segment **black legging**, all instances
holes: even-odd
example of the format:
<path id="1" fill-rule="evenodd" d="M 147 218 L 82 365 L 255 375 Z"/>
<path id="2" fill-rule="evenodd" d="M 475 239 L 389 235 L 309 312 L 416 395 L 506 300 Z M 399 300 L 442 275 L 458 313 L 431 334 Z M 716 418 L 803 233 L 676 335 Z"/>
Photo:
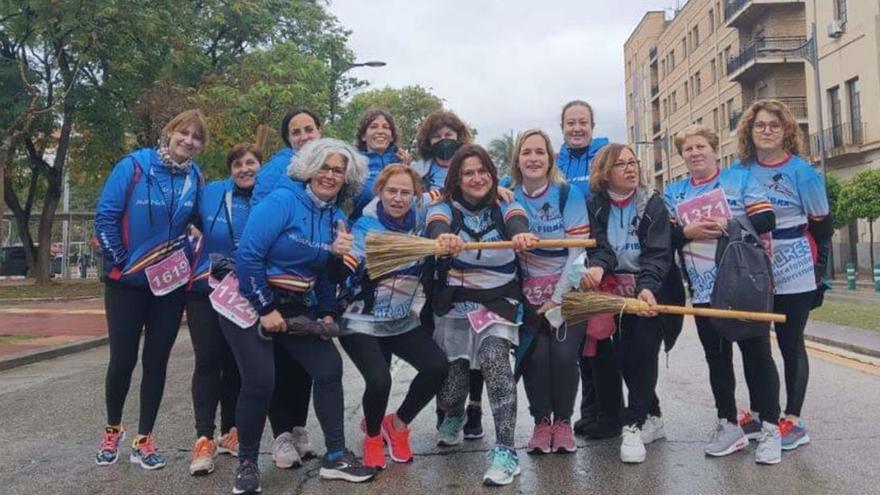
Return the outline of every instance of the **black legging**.
<path id="1" fill-rule="evenodd" d="M 275 438 L 284 433 L 292 431 L 294 427 L 300 427 L 305 426 L 308 416 L 312 384 L 312 378 L 293 356 L 280 344 L 276 343 L 274 347 L 275 369 L 275 377 L 276 383 L 285 383 L 285 387 L 276 387 L 271 402 L 268 417 Z"/>
<path id="2" fill-rule="evenodd" d="M 598 404 L 596 387 L 594 383 L 591 360 L 592 358 L 580 355 L 579 362 L 581 389 L 582 395 L 580 409 L 581 418 L 592 422 L 596 420 L 598 415 Z"/>
<path id="3" fill-rule="evenodd" d="M 344 414 L 344 402 L 342 386 L 342 360 L 332 341 L 310 336 L 275 335 L 271 341 L 262 339 L 257 333 L 257 325 L 244 330 L 221 316 L 221 327 L 235 357 L 241 377 L 241 388 L 236 410 L 240 447 L 240 458 L 257 462 L 260 441 L 275 386 L 274 341 L 281 343 L 285 348 L 307 371 L 314 380 L 314 408 L 324 435 L 327 452 L 335 452 L 345 448 L 343 420 Z M 279 311 L 285 318 L 302 314 L 302 307 L 278 306 Z"/>
<path id="4" fill-rule="evenodd" d="M 396 414 L 404 423 L 409 424 L 437 393 L 447 374 L 448 368 L 446 356 L 426 331 L 417 328 L 399 335 L 382 337 L 359 334 L 350 334 L 340 338 L 341 345 L 358 369 L 365 381 L 365 389 L 362 400 L 368 436 L 375 436 L 380 433 L 381 423 L 386 410 L 391 389 L 390 359 L 392 354 L 399 356 L 417 370 L 417 374 L 410 385 L 407 393 Z"/>
<path id="5" fill-rule="evenodd" d="M 736 341 L 742 356 L 744 371 L 751 401 L 751 408 L 758 412 L 761 420 L 775 424 L 778 420 L 780 412 L 779 401 L 779 376 L 770 351 L 769 331 L 767 335 Z M 737 419 L 737 411 L 735 394 L 736 380 L 733 368 L 733 346 L 731 342 L 723 338 L 713 325 L 710 319 L 703 317 L 694 317 L 697 329 L 709 369 L 710 384 L 715 401 L 718 418 L 734 423 Z M 707 305 L 698 303 L 698 307 Z"/>
<path id="6" fill-rule="evenodd" d="M 221 434 L 227 433 L 235 424 L 235 409 L 240 387 L 240 378 L 234 357 L 221 330 L 218 316 L 211 305 L 207 293 L 191 292 L 187 294 L 186 308 L 187 322 L 195 356 L 195 364 L 192 380 L 192 395 L 197 437 L 214 438 L 216 411 L 219 402 L 221 414 Z"/>
<path id="7" fill-rule="evenodd" d="M 137 363 L 141 333 L 145 330 L 142 364 L 143 371 L 140 394 L 140 415 L 138 433 L 144 436 L 152 432 L 164 390 L 168 359 L 180 327 L 185 301 L 185 294 L 182 288 L 163 296 L 155 296 L 146 288 L 135 288 L 108 281 L 105 285 L 105 308 L 110 346 L 110 359 L 108 364 L 105 385 L 107 415 L 108 425 L 121 425 L 124 405 L 130 387 L 132 371 Z"/>
<path id="8" fill-rule="evenodd" d="M 816 294 L 815 290 L 805 293 L 781 295 L 775 295 L 774 300 L 774 307 L 777 312 L 783 312 L 786 316 L 786 323 L 774 323 L 777 342 L 783 358 L 787 401 L 784 413 L 800 417 L 805 397 L 809 376 L 809 366 L 804 337 L 804 331 Z"/>
<path id="9" fill-rule="evenodd" d="M 579 359 L 585 334 L 585 324 L 569 325 L 551 333 L 541 332 L 537 334 L 523 371 L 524 384 L 529 403 L 530 412 L 537 424 L 546 419 L 557 421 L 569 421 L 572 415 L 577 392 L 579 373 Z"/>

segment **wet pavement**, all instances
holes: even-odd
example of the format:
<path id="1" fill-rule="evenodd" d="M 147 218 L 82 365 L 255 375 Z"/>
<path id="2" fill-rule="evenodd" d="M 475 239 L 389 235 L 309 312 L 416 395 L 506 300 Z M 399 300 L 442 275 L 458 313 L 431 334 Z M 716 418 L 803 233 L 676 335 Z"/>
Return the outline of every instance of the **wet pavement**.
<path id="1" fill-rule="evenodd" d="M 720 459 L 706 459 L 701 450 L 713 425 L 715 414 L 702 352 L 692 327 L 687 327 L 667 363 L 662 355 L 659 390 L 668 438 L 648 446 L 648 459 L 641 465 L 622 465 L 619 460 L 619 440 L 580 441 L 575 454 L 534 457 L 523 452 L 533 425 L 521 387 L 516 442 L 523 473 L 510 487 L 484 488 L 479 483 L 485 466 L 485 453 L 492 445 L 491 418 L 484 417 L 487 438 L 447 450 L 435 446 L 433 405 L 414 421 L 412 439 L 415 461 L 411 465 L 391 465 L 371 483 L 360 485 L 318 480 L 318 460 L 308 461 L 304 467 L 287 471 L 275 469 L 268 454 L 260 456 L 264 493 L 346 494 L 491 493 L 713 493 L 771 493 L 776 494 L 879 493 L 876 459 L 880 458 L 880 369 L 876 362 L 865 364 L 816 352 L 811 355 L 811 381 L 804 413 L 813 443 L 787 454 L 778 466 L 759 466 L 754 463 L 754 443 L 745 451 Z M 149 473 L 127 462 L 127 443 L 116 466 L 97 467 L 93 460 L 104 420 L 103 381 L 108 349 L 104 347 L 0 372 L 0 483 L 4 494 L 119 493 L 207 494 L 230 493 L 235 459 L 219 456 L 215 473 L 202 479 L 188 475 L 189 450 L 194 439 L 193 420 L 189 386 L 193 363 L 191 345 L 184 329 L 175 347 L 169 369 L 165 398 L 156 429 L 157 443 L 169 462 L 165 469 Z M 353 365 L 345 360 L 346 434 L 352 449 L 360 453 L 360 396 L 364 386 Z M 397 368 L 391 405 L 399 404 L 414 371 L 403 364 Z M 137 370 L 125 412 L 125 424 L 136 426 L 139 376 Z M 314 443 L 320 445 L 322 438 L 313 413 L 308 425 Z M 741 405 L 747 405 L 744 385 L 737 390 Z M 270 446 L 268 432 L 263 441 L 264 453 Z"/>

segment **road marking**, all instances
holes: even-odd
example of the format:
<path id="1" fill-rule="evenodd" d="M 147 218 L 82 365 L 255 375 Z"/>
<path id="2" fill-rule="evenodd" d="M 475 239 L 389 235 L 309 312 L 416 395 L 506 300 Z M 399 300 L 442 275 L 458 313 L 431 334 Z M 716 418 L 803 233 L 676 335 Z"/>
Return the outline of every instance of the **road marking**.
<path id="1" fill-rule="evenodd" d="M 807 350 L 808 354 L 824 360 L 875 375 L 880 376 L 880 366 L 853 358 L 847 357 L 808 345 Z"/>
<path id="2" fill-rule="evenodd" d="M 6 308 L 0 309 L 0 313 L 9 314 L 33 314 L 37 313 L 42 314 L 81 315 L 104 315 L 106 312 L 102 309 L 51 309 L 29 308 Z"/>

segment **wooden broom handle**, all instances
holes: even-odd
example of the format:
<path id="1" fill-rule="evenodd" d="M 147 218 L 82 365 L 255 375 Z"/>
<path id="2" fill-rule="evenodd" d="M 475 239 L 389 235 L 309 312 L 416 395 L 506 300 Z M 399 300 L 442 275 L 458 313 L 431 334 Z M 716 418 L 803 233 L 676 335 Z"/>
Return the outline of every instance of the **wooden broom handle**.
<path id="1" fill-rule="evenodd" d="M 735 319 L 764 322 L 769 322 L 784 323 L 786 320 L 786 315 L 782 314 L 756 312 L 746 311 L 728 310 L 713 308 L 692 307 L 688 306 L 658 305 L 652 305 L 649 309 L 662 313 L 700 316 L 709 317 Z"/>
<path id="2" fill-rule="evenodd" d="M 537 248 L 591 248 L 596 247 L 596 239 L 553 239 L 545 240 L 541 239 L 536 245 Z M 495 241 L 491 242 L 466 242 L 463 249 L 468 250 L 499 249 L 511 249 L 515 246 L 512 241 Z"/>

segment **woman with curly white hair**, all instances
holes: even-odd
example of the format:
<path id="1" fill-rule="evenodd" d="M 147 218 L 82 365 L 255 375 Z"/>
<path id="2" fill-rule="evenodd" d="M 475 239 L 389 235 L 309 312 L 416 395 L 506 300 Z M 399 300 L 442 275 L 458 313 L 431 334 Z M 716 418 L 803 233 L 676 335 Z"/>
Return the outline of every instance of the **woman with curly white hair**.
<path id="1" fill-rule="evenodd" d="M 236 272 L 241 292 L 259 316 L 259 321 L 248 328 L 243 328 L 228 318 L 220 318 L 223 332 L 233 351 L 241 374 L 241 388 L 236 412 L 240 443 L 240 461 L 232 493 L 259 493 L 260 479 L 257 458 L 266 416 L 275 386 L 273 342 L 260 336 L 260 331 L 285 347 L 314 380 L 314 407 L 322 428 L 327 450 L 320 472 L 322 478 L 360 482 L 372 478 L 376 470 L 362 466 L 346 448 L 343 423 L 342 365 L 340 355 L 331 341 L 315 335 L 288 335 L 285 319 L 299 317 L 332 325 L 337 320 L 335 266 L 341 269 L 342 257 L 351 251 L 352 242 L 340 204 L 359 193 L 366 176 L 366 161 L 351 145 L 333 139 L 319 139 L 306 144 L 290 165 L 287 175 L 270 194 L 254 208 L 242 233 L 236 257 Z"/>

